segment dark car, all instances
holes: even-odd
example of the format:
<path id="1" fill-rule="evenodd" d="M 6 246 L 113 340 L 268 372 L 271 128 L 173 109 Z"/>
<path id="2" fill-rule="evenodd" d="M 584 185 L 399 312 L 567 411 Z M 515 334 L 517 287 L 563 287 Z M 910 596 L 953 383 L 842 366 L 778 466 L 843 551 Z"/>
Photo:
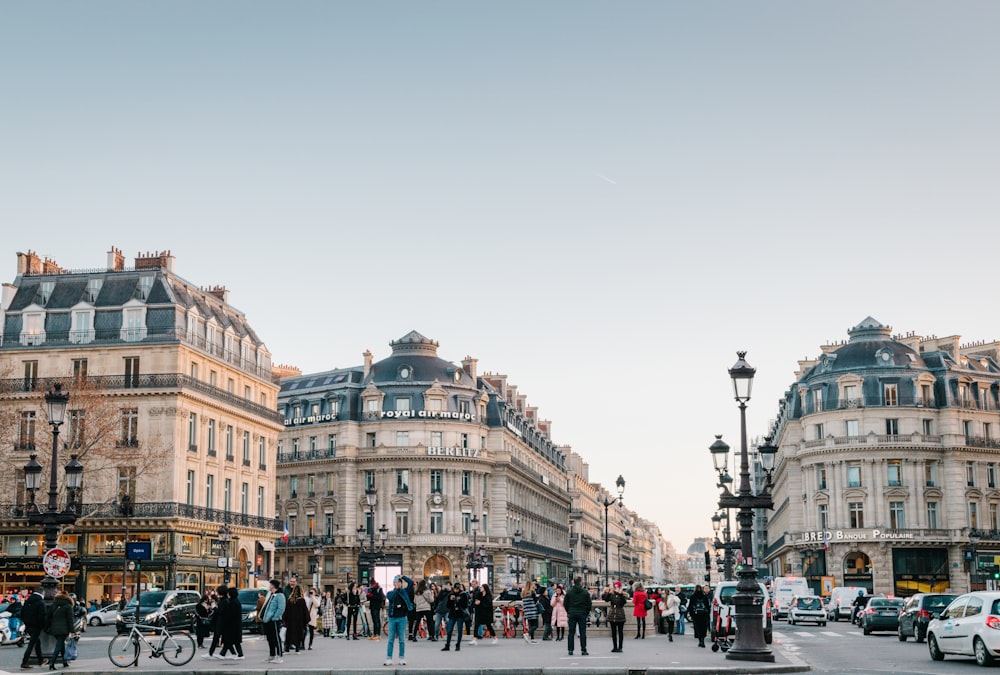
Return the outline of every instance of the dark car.
<path id="1" fill-rule="evenodd" d="M 243 630 L 253 633 L 259 631 L 260 625 L 256 621 L 256 607 L 259 594 L 258 589 L 242 589 L 238 591 L 238 599 L 241 605 L 242 626 Z"/>
<path id="2" fill-rule="evenodd" d="M 139 625 L 155 625 L 170 628 L 192 629 L 196 618 L 195 608 L 200 598 L 198 592 L 183 590 L 171 590 L 167 591 L 152 591 L 141 593 L 139 609 Z M 116 624 L 117 633 L 125 633 L 130 630 L 136 614 L 136 604 L 134 596 L 119 614 Z"/>
<path id="3" fill-rule="evenodd" d="M 937 593 L 919 593 L 908 597 L 900 614 L 899 621 L 898 637 L 901 642 L 912 636 L 918 644 L 925 640 L 928 625 L 933 618 L 938 618 L 941 612 L 958 596 L 953 594 Z"/>
<path id="4" fill-rule="evenodd" d="M 861 625 L 864 635 L 869 635 L 875 631 L 897 631 L 899 615 L 904 603 L 902 598 L 873 597 L 868 603 L 861 615 Z"/>

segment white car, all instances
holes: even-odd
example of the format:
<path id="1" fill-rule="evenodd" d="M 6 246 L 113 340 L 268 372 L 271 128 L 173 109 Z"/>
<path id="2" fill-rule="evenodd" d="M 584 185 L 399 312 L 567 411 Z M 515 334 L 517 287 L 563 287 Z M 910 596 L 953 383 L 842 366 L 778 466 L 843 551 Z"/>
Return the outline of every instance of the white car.
<path id="1" fill-rule="evenodd" d="M 825 626 L 827 622 L 827 618 L 822 599 L 814 595 L 795 596 L 788 605 L 788 621 L 789 625 L 806 622 L 814 622 L 820 626 Z"/>
<path id="2" fill-rule="evenodd" d="M 95 611 L 87 613 L 87 623 L 92 626 L 111 625 L 115 624 L 118 614 L 118 603 L 111 603 Z"/>
<path id="3" fill-rule="evenodd" d="M 1000 591 L 974 591 L 960 596 L 951 602 L 939 617 L 931 620 L 927 629 L 927 640 L 930 657 L 939 662 L 948 654 L 974 656 L 980 667 L 994 664 L 1000 656 Z"/>
<path id="4" fill-rule="evenodd" d="M 728 632 L 730 626 L 735 630 L 735 605 L 732 599 L 737 590 L 737 581 L 720 581 L 713 591 L 711 599 L 712 605 L 710 632 L 713 642 L 716 637 L 717 627 Z M 769 593 L 762 582 L 757 582 L 763 599 L 761 608 L 765 643 L 771 645 L 773 638 L 772 606 Z"/>

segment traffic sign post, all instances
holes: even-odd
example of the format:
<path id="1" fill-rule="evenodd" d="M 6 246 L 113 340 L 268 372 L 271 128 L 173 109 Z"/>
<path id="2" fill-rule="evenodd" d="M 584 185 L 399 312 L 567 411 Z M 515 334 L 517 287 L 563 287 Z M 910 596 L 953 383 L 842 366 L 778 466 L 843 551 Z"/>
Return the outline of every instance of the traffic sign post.
<path id="1" fill-rule="evenodd" d="M 71 559 L 68 553 L 64 550 L 60 548 L 52 548 L 44 554 L 42 563 L 44 572 L 54 579 L 60 579 L 66 576 L 70 570 L 71 566 Z"/>

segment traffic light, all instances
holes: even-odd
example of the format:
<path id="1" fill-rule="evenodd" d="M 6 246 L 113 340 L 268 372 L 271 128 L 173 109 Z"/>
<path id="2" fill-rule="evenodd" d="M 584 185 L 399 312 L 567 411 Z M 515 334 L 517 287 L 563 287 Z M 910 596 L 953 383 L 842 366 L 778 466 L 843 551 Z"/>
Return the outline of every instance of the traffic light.
<path id="1" fill-rule="evenodd" d="M 704 581 L 709 584 L 711 577 L 710 573 L 706 573 L 704 576 Z"/>
<path id="2" fill-rule="evenodd" d="M 995 580 L 1000 580 L 1000 567 L 994 565 L 992 569 L 992 578 Z"/>
<path id="3" fill-rule="evenodd" d="M 710 554 L 708 550 L 707 549 L 704 553 L 705 567 L 706 571 L 711 569 L 711 558 Z"/>

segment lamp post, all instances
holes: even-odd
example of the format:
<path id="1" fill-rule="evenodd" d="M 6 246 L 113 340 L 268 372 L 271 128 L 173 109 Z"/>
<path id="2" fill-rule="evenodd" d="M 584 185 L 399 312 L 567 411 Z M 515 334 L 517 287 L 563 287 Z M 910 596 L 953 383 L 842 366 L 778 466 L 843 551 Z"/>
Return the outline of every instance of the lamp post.
<path id="1" fill-rule="evenodd" d="M 741 545 L 740 542 L 731 540 L 731 534 L 729 514 L 727 509 L 725 517 L 721 513 L 717 513 L 711 517 L 715 535 L 714 548 L 723 550 L 723 570 L 724 578 L 727 582 L 733 579 L 733 556 L 732 552 L 739 549 Z M 722 528 L 722 523 L 725 519 L 725 529 Z M 720 532 L 723 537 L 720 541 Z M 717 442 L 722 442 L 720 438 Z"/>
<path id="2" fill-rule="evenodd" d="M 630 530 L 626 527 L 623 534 L 624 538 L 623 542 L 616 542 L 618 554 L 618 566 L 617 575 L 619 580 L 621 581 L 623 576 L 622 559 L 621 550 L 623 546 L 628 550 L 629 544 Z"/>
<path id="3" fill-rule="evenodd" d="M 324 551 L 323 547 L 321 543 L 317 543 L 313 550 L 314 555 L 316 558 L 316 565 L 313 577 L 313 585 L 322 596 L 321 583 L 321 578 L 323 562 L 323 558 L 322 558 Z"/>
<path id="4" fill-rule="evenodd" d="M 359 526 L 357 530 L 360 550 L 359 557 L 359 571 L 362 564 L 368 568 L 370 583 L 376 561 L 384 558 L 384 546 L 388 536 L 388 529 L 384 524 L 378 529 L 379 535 L 379 545 L 376 549 L 375 534 L 375 512 L 377 504 L 377 489 L 372 485 L 365 490 L 366 501 L 369 508 L 369 521 L 370 527 Z M 365 547 L 365 540 L 366 528 L 369 541 L 367 551 Z"/>
<path id="5" fill-rule="evenodd" d="M 516 530 L 513 536 L 513 542 L 515 546 L 516 553 L 515 560 L 515 570 L 516 584 L 520 585 L 520 576 L 522 572 L 520 554 L 520 546 L 523 536 L 521 530 Z"/>
<path id="6" fill-rule="evenodd" d="M 231 576 L 229 568 L 229 545 L 232 538 L 232 531 L 228 524 L 224 524 L 219 527 L 218 534 L 218 538 L 223 544 L 223 554 L 225 558 L 224 571 L 224 577 L 223 581 L 225 584 L 229 584 L 231 580 Z"/>
<path id="7" fill-rule="evenodd" d="M 473 515 L 470 519 L 470 529 L 473 535 L 473 546 L 467 557 L 467 567 L 470 571 L 470 578 L 473 577 L 482 582 L 479 578 L 480 571 L 485 565 L 486 550 L 478 548 L 477 540 L 478 528 L 480 521 L 477 515 Z"/>
<path id="8" fill-rule="evenodd" d="M 729 371 L 740 412 L 741 428 L 740 479 L 738 492 L 735 496 L 724 486 L 718 507 L 726 509 L 733 508 L 739 509 L 737 519 L 740 526 L 740 548 L 743 559 L 738 571 L 739 579 L 734 599 L 736 622 L 740 627 L 733 645 L 726 655 L 727 659 L 772 662 L 776 659 L 764 639 L 762 610 L 763 605 L 758 582 L 752 541 L 754 510 L 774 508 L 770 492 L 770 481 L 776 448 L 770 445 L 769 438 L 758 450 L 762 466 L 767 475 L 767 485 L 761 493 L 754 495 L 751 486 L 746 424 L 746 405 L 750 398 L 755 369 L 745 361 L 746 351 L 737 351 L 738 361 Z M 716 470 L 722 473 L 729 447 L 719 437 L 710 447 Z"/>
<path id="9" fill-rule="evenodd" d="M 124 494 L 121 498 L 119 504 L 119 511 L 124 520 L 125 526 L 125 538 L 123 562 L 122 594 L 124 598 L 127 585 L 126 581 L 129 568 L 128 552 L 129 534 L 129 519 L 133 512 L 131 498 L 128 494 Z"/>
<path id="10" fill-rule="evenodd" d="M 975 529 L 971 529 L 969 533 L 969 539 L 972 551 L 972 559 L 970 565 L 970 591 L 976 590 L 979 583 L 979 569 L 977 553 L 977 546 L 981 539 L 979 531 Z"/>
<path id="11" fill-rule="evenodd" d="M 622 501 L 625 485 L 625 480 L 621 474 L 616 480 L 616 485 L 618 493 L 618 497 L 609 499 L 605 496 L 602 500 L 604 508 L 605 521 L 604 542 L 604 566 L 605 586 L 609 586 L 609 543 L 608 520 L 608 513 L 609 507 L 617 502 L 620 505 Z"/>
<path id="12" fill-rule="evenodd" d="M 67 493 L 66 506 L 63 511 L 58 511 L 58 446 L 59 428 L 64 421 L 70 394 L 61 391 L 61 384 L 56 383 L 45 396 L 49 423 L 52 427 L 53 440 L 50 467 L 48 499 L 45 512 L 40 510 L 35 500 L 35 493 L 41 486 L 42 465 L 37 461 L 37 454 L 32 454 L 24 468 L 26 488 L 29 494 L 29 502 L 26 509 L 28 521 L 33 525 L 42 525 L 46 552 L 56 548 L 61 527 L 74 524 L 79 516 L 80 509 L 79 492 L 82 488 L 83 466 L 78 460 L 76 454 L 71 455 L 71 460 L 65 467 Z M 59 581 L 47 573 L 41 584 L 46 601 L 54 598 Z"/>

